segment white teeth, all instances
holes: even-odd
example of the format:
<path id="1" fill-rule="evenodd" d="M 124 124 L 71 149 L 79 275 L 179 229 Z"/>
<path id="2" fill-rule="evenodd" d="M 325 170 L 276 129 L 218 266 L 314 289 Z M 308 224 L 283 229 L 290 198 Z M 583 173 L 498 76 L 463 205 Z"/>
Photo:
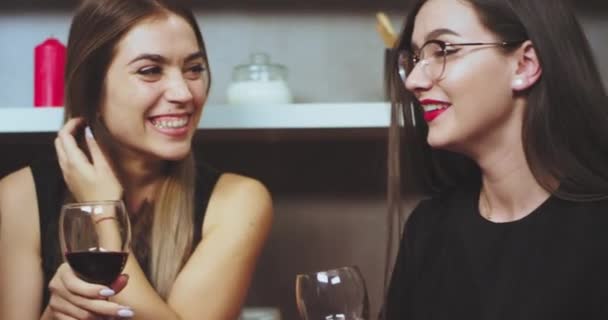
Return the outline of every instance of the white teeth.
<path id="1" fill-rule="evenodd" d="M 181 128 L 185 126 L 188 122 L 188 117 L 183 117 L 183 118 L 168 120 L 153 120 L 151 121 L 154 126 L 161 129 L 168 128 L 174 129 L 175 128 Z"/>
<path id="2" fill-rule="evenodd" d="M 425 112 L 435 111 L 436 110 L 443 109 L 447 109 L 448 107 L 447 105 L 433 104 L 427 104 L 429 105 L 424 105 L 422 106 Z"/>

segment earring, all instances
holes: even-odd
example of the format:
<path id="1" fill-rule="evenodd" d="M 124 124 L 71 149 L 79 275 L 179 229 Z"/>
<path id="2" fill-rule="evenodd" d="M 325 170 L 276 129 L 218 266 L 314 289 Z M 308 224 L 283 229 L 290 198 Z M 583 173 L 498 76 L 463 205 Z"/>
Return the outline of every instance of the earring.
<path id="1" fill-rule="evenodd" d="M 524 83 L 524 79 L 520 78 L 518 78 L 512 81 L 514 82 L 512 83 L 514 87 L 519 87 L 523 86 L 525 82 Z"/>

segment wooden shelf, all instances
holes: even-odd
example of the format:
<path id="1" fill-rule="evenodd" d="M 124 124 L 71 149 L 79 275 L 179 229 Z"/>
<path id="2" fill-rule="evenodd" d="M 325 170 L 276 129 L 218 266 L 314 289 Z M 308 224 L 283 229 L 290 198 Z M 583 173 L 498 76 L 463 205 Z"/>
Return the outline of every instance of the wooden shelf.
<path id="1" fill-rule="evenodd" d="M 388 128 L 390 112 L 388 103 L 372 103 L 294 104 L 270 106 L 238 106 L 210 105 L 205 107 L 201 121 L 197 127 L 202 130 L 217 131 L 214 135 L 219 136 L 223 135 L 225 131 L 242 132 L 254 132 L 258 130 L 263 130 L 259 135 L 267 135 L 267 133 L 286 133 L 296 130 L 304 132 L 316 131 L 320 129 L 327 130 L 331 133 L 335 133 L 342 129 L 369 129 Z M 0 108 L 0 135 L 27 133 L 54 133 L 62 126 L 63 108 L 45 108 L 21 107 L 19 108 Z"/>

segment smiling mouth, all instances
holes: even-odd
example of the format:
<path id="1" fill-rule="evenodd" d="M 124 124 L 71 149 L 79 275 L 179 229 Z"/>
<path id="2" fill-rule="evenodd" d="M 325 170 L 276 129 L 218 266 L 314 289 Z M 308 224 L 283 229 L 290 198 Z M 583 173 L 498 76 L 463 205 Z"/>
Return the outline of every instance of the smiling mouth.
<path id="1" fill-rule="evenodd" d="M 154 117 L 149 119 L 153 126 L 159 129 L 180 129 L 188 126 L 190 118 L 189 113 L 188 115 L 176 116 L 162 116 Z"/>
<path id="2" fill-rule="evenodd" d="M 428 104 L 423 104 L 422 107 L 424 111 L 424 117 L 425 121 L 430 122 L 437 118 L 439 116 L 446 110 L 451 107 L 451 105 L 442 103 L 426 103 Z"/>
<path id="3" fill-rule="evenodd" d="M 434 104 L 430 104 L 428 105 L 423 105 L 422 107 L 426 113 L 431 111 L 447 109 L 450 106 L 446 105 Z"/>

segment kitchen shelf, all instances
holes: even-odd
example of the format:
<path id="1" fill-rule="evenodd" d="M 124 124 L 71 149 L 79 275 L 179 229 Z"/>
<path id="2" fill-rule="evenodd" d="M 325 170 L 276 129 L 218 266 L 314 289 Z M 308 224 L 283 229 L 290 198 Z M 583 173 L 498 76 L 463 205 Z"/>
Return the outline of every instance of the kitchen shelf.
<path id="1" fill-rule="evenodd" d="M 389 124 L 390 108 L 388 103 L 379 102 L 375 103 L 336 103 L 296 104 L 265 106 L 243 106 L 211 105 L 205 106 L 195 139 L 222 141 L 261 141 L 270 142 L 282 140 L 315 140 L 329 138 L 336 140 L 375 140 L 384 138 Z M 62 125 L 63 119 L 63 108 L 45 108 L 21 107 L 13 108 L 0 108 L 0 142 L 19 140 L 24 143 L 35 143 L 51 139 Z"/>
<path id="2" fill-rule="evenodd" d="M 364 193 L 369 192 L 375 194 L 383 192 L 385 184 L 388 124 L 390 111 L 388 103 L 375 103 L 297 104 L 270 106 L 245 106 L 207 105 L 194 139 L 194 150 L 197 159 L 202 159 L 225 171 L 236 172 L 263 180 L 272 190 L 280 190 L 283 194 L 309 192 L 318 193 L 345 192 Z M 29 163 L 34 159 L 49 158 L 55 155 L 53 140 L 63 121 L 63 108 L 36 108 L 30 107 L 0 108 L 0 144 L 5 151 L 0 159 L 0 177 Z"/>
<path id="3" fill-rule="evenodd" d="M 265 106 L 242 106 L 210 105 L 205 107 L 201 121 L 198 126 L 199 129 L 221 130 L 282 129 L 342 129 L 365 128 L 388 128 L 390 111 L 388 103 L 378 103 L 338 103 L 316 104 L 296 104 Z M 62 126 L 63 108 L 16 108 L 6 107 L 0 109 L 0 133 L 19 133 L 56 132 Z"/>

